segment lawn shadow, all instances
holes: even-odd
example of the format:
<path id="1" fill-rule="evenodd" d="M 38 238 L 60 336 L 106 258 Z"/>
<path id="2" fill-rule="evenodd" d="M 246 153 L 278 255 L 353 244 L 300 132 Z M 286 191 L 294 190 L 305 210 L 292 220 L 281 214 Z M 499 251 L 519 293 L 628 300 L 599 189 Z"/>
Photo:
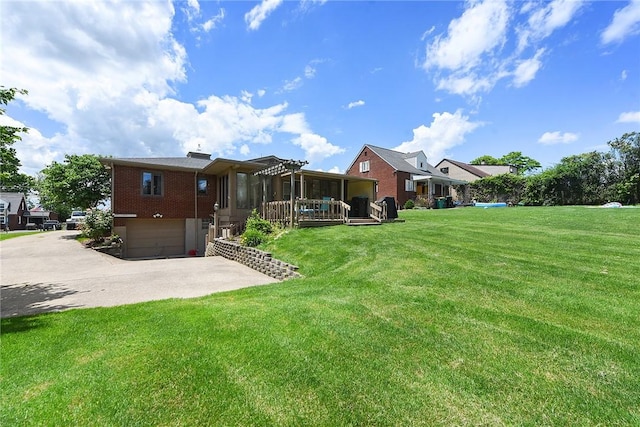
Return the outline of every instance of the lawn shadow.
<path id="1" fill-rule="evenodd" d="M 59 302 L 55 301 L 79 292 L 75 290 L 63 288 L 58 285 L 50 283 L 21 283 L 6 286 L 2 286 L 0 294 L 0 318 L 4 319 L 64 310 L 72 308 L 81 307 L 79 305 Z M 5 333 L 8 326 L 3 322 L 2 333 Z"/>

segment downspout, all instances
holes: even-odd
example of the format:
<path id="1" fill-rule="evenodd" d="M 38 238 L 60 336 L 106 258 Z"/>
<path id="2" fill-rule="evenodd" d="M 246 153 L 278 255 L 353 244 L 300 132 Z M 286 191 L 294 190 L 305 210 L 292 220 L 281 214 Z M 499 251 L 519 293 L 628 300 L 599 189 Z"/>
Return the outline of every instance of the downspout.
<path id="1" fill-rule="evenodd" d="M 195 249 L 197 254 L 198 246 L 198 190 L 198 182 L 197 178 L 198 174 L 198 171 L 195 171 L 194 174 L 194 231 Z"/>
<path id="2" fill-rule="evenodd" d="M 111 202 L 110 200 L 111 208 L 111 226 L 112 234 L 114 234 L 115 221 L 114 214 L 114 195 L 115 183 L 114 185 L 115 176 L 114 163 L 112 162 L 110 163 L 111 175 Z"/>
<path id="3" fill-rule="evenodd" d="M 291 184 L 290 197 L 290 204 L 291 202 L 290 211 L 290 228 L 293 228 L 294 222 L 294 210 L 295 188 L 295 169 L 292 168 L 291 171 L 290 186 Z"/>

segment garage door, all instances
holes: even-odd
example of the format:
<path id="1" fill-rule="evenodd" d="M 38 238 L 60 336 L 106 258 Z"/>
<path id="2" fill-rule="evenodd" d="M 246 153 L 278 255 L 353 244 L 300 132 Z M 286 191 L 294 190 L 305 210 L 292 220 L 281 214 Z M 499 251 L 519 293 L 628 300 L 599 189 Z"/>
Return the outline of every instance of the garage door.
<path id="1" fill-rule="evenodd" d="M 128 258 L 165 257 L 185 255 L 185 231 L 184 220 L 128 220 L 126 226 L 126 245 L 127 249 L 126 254 Z"/>

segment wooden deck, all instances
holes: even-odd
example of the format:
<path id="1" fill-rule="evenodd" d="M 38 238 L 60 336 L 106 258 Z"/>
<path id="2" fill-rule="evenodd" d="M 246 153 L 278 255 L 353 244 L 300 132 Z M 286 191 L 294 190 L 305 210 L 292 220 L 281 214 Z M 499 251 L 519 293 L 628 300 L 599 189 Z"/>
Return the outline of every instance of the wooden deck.
<path id="1" fill-rule="evenodd" d="M 351 207 L 346 203 L 342 201 L 322 199 L 298 199 L 293 202 L 293 209 L 290 201 L 276 201 L 263 203 L 261 207 L 261 214 L 263 218 L 273 223 L 278 223 L 284 226 L 290 226 L 293 220 L 293 225 L 302 228 L 345 224 L 353 226 L 372 225 L 379 225 L 387 220 L 387 209 L 386 204 L 369 203 L 370 216 L 363 218 L 349 218 Z"/>
<path id="2" fill-rule="evenodd" d="M 299 199 L 294 201 L 293 208 L 290 201 L 276 201 L 263 203 L 261 209 L 261 214 L 263 218 L 273 223 L 278 223 L 284 226 L 290 225 L 292 221 L 294 225 L 301 227 L 320 226 L 343 224 L 348 221 L 351 208 L 349 205 L 341 201 L 318 199 Z"/>

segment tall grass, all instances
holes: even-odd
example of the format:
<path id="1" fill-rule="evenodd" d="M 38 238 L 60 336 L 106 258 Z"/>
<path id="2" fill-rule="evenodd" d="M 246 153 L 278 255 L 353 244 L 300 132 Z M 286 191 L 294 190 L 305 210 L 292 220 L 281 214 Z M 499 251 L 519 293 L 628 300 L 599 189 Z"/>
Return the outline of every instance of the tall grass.
<path id="1" fill-rule="evenodd" d="M 77 310 L 62 313 L 2 320 L 2 425 L 473 425 L 639 425 L 640 415 L 640 209 L 520 208 L 506 209 L 468 209 L 400 212 L 405 222 L 373 227 L 334 227 L 294 230 L 270 244 L 275 257 L 298 265 L 305 278 L 190 300 L 173 300 L 104 309 Z"/>

